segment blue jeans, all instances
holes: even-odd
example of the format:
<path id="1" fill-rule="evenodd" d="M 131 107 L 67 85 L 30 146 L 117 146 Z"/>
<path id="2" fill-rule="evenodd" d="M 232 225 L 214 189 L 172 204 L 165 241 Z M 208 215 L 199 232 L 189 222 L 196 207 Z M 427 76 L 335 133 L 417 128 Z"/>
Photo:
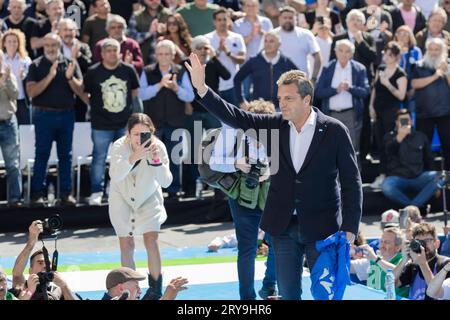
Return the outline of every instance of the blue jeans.
<path id="1" fill-rule="evenodd" d="M 297 300 L 301 299 L 302 289 L 301 285 L 304 257 L 305 254 L 310 271 L 312 269 L 319 255 L 315 247 L 315 242 L 306 242 L 299 232 L 298 219 L 294 214 L 287 229 L 280 236 L 271 236 L 275 254 L 277 280 L 278 284 L 279 294 L 283 300 Z"/>
<path id="2" fill-rule="evenodd" d="M 93 156 L 90 175 L 91 183 L 91 193 L 103 192 L 104 188 L 105 163 L 107 156 L 108 149 L 111 143 L 122 137 L 126 134 L 126 128 L 122 128 L 117 130 L 102 130 L 92 129 L 91 133 L 91 137 L 93 142 Z"/>
<path id="3" fill-rule="evenodd" d="M 219 92 L 220 96 L 229 103 L 230 103 L 238 107 L 239 107 L 239 103 L 237 98 L 236 97 L 235 91 L 234 88 L 231 88 L 231 89 Z"/>
<path id="4" fill-rule="evenodd" d="M 265 241 L 267 242 L 268 246 L 268 254 L 266 264 L 266 268 L 265 275 L 263 281 L 263 287 L 266 288 L 274 288 L 276 285 L 276 269 L 275 256 L 272 241 L 270 235 L 266 233 L 265 236 Z"/>
<path id="5" fill-rule="evenodd" d="M 72 187 L 72 144 L 75 119 L 75 110 L 53 111 L 48 111 L 33 108 L 33 121 L 35 128 L 35 134 L 36 138 L 35 147 L 35 161 L 31 189 L 33 197 L 43 196 L 47 171 L 47 166 L 52 146 L 53 141 L 56 141 L 59 170 L 60 192 L 63 196 L 71 193 Z"/>
<path id="6" fill-rule="evenodd" d="M 19 158 L 19 150 L 18 127 L 16 117 L 13 115 L 9 122 L 0 123 L 0 148 L 4 159 L 7 178 L 7 186 L 8 193 L 7 198 L 9 203 L 20 201 L 22 190 L 22 183 Z"/>
<path id="7" fill-rule="evenodd" d="M 257 208 L 253 209 L 246 208 L 238 204 L 238 202 L 230 198 L 229 203 L 231 213 L 236 233 L 238 250 L 237 269 L 238 269 L 239 289 L 241 300 L 256 300 L 256 295 L 254 285 L 255 262 L 258 244 L 258 234 L 259 226 L 262 214 L 261 210 Z"/>
<path id="8" fill-rule="evenodd" d="M 172 159 L 172 150 L 181 142 L 181 138 L 177 141 L 172 141 L 171 138 L 172 133 L 178 128 L 168 127 L 163 127 L 157 129 L 155 133 L 158 138 L 163 142 L 167 149 L 169 159 L 170 163 L 170 170 L 173 176 L 173 180 L 170 186 L 165 190 L 171 194 L 175 194 L 181 190 L 180 173 L 180 165 L 178 159 Z"/>
<path id="9" fill-rule="evenodd" d="M 389 176 L 385 178 L 381 187 L 382 191 L 385 196 L 393 201 L 398 203 L 403 206 L 414 205 L 418 207 L 422 207 L 436 191 L 438 176 L 436 171 L 424 171 L 422 174 L 415 178 L 409 179 L 396 176 Z M 416 194 L 412 200 L 406 193 L 411 193 Z"/>

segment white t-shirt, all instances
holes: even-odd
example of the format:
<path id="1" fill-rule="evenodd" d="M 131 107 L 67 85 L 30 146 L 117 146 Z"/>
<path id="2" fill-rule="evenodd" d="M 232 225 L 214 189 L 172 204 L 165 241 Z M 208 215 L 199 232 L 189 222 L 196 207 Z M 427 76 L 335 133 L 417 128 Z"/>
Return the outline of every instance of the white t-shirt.
<path id="1" fill-rule="evenodd" d="M 423 13 L 427 19 L 431 11 L 438 6 L 438 4 L 439 0 L 416 0 L 415 3 L 417 6 L 421 8 Z"/>
<path id="2" fill-rule="evenodd" d="M 219 91 L 223 91 L 228 90 L 234 87 L 233 81 L 235 75 L 239 69 L 239 65 L 233 62 L 231 58 L 226 55 L 225 52 L 221 52 L 218 58 L 221 63 L 226 67 L 231 74 L 230 79 L 226 80 L 220 78 L 219 85 Z M 235 55 L 242 52 L 246 53 L 246 48 L 245 43 L 243 37 L 239 34 L 229 31 L 228 32 L 228 36 L 225 41 L 225 45 L 228 50 Z M 220 46 L 220 38 L 215 30 L 205 35 L 209 39 L 211 44 L 215 51 L 218 51 Z"/>
<path id="3" fill-rule="evenodd" d="M 450 300 L 450 278 L 446 278 L 448 279 L 444 280 L 442 288 L 443 288 L 444 292 L 443 297 L 440 299 L 445 300 Z"/>
<path id="4" fill-rule="evenodd" d="M 308 61 L 307 59 L 308 55 L 313 54 L 320 52 L 320 48 L 312 32 L 306 29 L 298 27 L 295 27 L 292 32 L 288 32 L 284 31 L 281 27 L 277 27 L 279 28 L 274 29 L 280 36 L 281 40 L 281 44 L 280 51 L 286 56 L 291 59 L 298 69 L 305 72 L 309 75 Z"/>
<path id="5" fill-rule="evenodd" d="M 370 267 L 370 261 L 365 258 L 361 258 L 363 259 L 358 259 L 352 260 L 350 261 L 353 268 L 359 280 L 363 281 L 367 280 L 368 276 L 368 272 Z"/>

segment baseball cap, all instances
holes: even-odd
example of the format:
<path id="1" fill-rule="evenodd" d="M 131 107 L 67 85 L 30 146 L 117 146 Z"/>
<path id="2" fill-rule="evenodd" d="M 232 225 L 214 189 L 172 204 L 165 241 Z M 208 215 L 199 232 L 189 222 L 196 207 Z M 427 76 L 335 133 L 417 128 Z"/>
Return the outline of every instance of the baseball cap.
<path id="1" fill-rule="evenodd" d="M 145 276 L 134 270 L 130 268 L 126 267 L 120 267 L 109 272 L 106 279 L 106 286 L 107 290 L 108 290 L 114 287 L 119 284 L 124 283 L 128 281 L 134 280 L 141 281 L 146 279 L 146 276 Z"/>
<path id="2" fill-rule="evenodd" d="M 388 210 L 382 213 L 381 218 L 381 226 L 383 229 L 387 227 L 399 227 L 399 215 L 398 211 L 391 209 Z"/>

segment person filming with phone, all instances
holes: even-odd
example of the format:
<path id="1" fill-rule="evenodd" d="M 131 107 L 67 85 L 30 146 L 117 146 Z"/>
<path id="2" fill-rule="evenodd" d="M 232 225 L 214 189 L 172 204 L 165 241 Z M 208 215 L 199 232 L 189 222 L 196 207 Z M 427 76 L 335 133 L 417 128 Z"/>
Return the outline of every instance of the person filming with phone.
<path id="1" fill-rule="evenodd" d="M 430 171 L 432 166 L 433 159 L 429 140 L 423 132 L 415 131 L 412 127 L 412 122 L 411 113 L 406 109 L 402 109 L 397 112 L 395 129 L 384 136 L 384 141 L 383 145 L 387 160 L 386 165 L 387 176 L 383 182 L 381 188 L 384 195 L 393 201 L 403 206 L 414 205 L 422 209 L 432 195 L 436 192 L 438 175 L 436 171 Z M 413 194 L 412 198 L 409 194 Z"/>
<path id="2" fill-rule="evenodd" d="M 158 243 L 158 233 L 167 216 L 163 201 L 162 188 L 167 188 L 172 182 L 173 177 L 170 171 L 168 154 L 165 145 L 154 135 L 155 128 L 150 117 L 142 113 L 134 113 L 129 117 L 127 125 L 127 134 L 115 142 L 111 149 L 110 172 L 111 182 L 109 200 L 109 214 L 111 222 L 119 239 L 121 255 L 121 265 L 136 270 L 133 254 L 135 246 L 134 237 L 143 235 L 144 243 L 147 252 L 149 276 L 148 277 L 149 287 L 143 299 L 148 300 L 158 300 L 162 295 L 161 261 Z"/>

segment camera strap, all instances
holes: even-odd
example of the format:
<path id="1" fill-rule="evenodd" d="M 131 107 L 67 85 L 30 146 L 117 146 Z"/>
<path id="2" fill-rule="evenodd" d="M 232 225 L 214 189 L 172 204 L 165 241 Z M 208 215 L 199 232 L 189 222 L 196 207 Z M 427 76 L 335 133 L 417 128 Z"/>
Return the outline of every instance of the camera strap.
<path id="1" fill-rule="evenodd" d="M 42 242 L 42 249 L 44 257 L 44 261 L 46 269 L 46 272 L 50 272 L 51 270 L 51 268 L 49 256 L 47 248 L 46 249 L 45 244 L 43 240 Z"/>
<path id="2" fill-rule="evenodd" d="M 52 260 L 52 271 L 57 271 L 58 262 L 59 254 L 57 250 L 57 239 L 55 239 L 55 249 L 53 253 Z"/>

